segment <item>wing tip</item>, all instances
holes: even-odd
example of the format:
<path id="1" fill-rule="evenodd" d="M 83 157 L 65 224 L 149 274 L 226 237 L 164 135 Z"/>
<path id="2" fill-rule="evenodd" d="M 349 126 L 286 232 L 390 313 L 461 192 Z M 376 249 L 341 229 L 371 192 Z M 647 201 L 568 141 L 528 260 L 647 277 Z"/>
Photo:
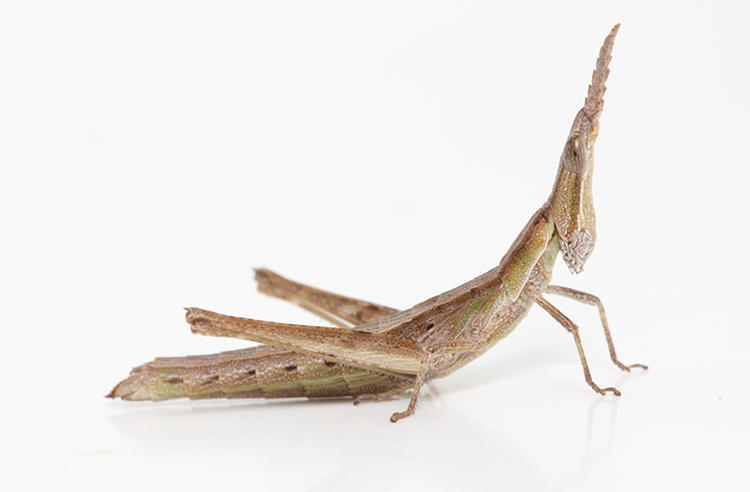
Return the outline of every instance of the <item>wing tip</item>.
<path id="1" fill-rule="evenodd" d="M 140 373 L 131 374 L 131 375 L 117 384 L 113 388 L 109 393 L 105 395 L 105 398 L 126 400 L 137 400 L 152 399 L 150 395 L 145 395 L 145 384 Z"/>

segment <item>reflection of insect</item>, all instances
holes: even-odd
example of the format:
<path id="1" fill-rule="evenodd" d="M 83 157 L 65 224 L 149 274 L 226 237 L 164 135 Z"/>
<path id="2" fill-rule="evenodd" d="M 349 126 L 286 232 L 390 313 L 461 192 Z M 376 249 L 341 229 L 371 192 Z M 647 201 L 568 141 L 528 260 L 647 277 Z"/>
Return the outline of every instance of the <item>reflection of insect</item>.
<path id="1" fill-rule="evenodd" d="M 412 414 L 424 380 L 445 376 L 473 360 L 511 332 L 536 302 L 574 336 L 586 381 L 596 392 L 620 394 L 616 388 L 600 388 L 591 378 L 576 325 L 543 296 L 548 293 L 569 297 L 598 307 L 612 360 L 623 371 L 644 364 L 624 365 L 617 359 L 601 301 L 594 295 L 550 284 L 554 262 L 560 252 L 572 273 L 579 273 L 594 247 L 596 231 L 591 186 L 594 144 L 598 131 L 609 62 L 619 23 L 604 40 L 583 108 L 576 115 L 560 161 L 553 193 L 540 209 L 536 211 L 496 268 L 454 289 L 403 311 L 330 293 L 288 280 L 267 270 L 257 270 L 256 277 L 261 292 L 293 302 L 335 324 L 338 328 L 287 324 L 232 317 L 194 308 L 187 309 L 186 319 L 195 333 L 246 339 L 268 345 L 210 355 L 157 359 L 134 369 L 108 396 L 131 400 L 159 400 L 183 397 L 195 398 L 298 397 L 355 397 L 355 404 L 364 399 L 382 399 L 413 389 L 408 409 L 392 415 L 392 423 Z"/>

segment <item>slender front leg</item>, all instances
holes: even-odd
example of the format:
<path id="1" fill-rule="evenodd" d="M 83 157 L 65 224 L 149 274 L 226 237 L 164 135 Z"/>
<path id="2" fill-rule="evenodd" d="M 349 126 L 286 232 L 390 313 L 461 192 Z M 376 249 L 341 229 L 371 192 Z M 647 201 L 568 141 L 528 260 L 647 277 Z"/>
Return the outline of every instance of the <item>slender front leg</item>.
<path id="1" fill-rule="evenodd" d="M 613 387 L 608 387 L 603 389 L 594 383 L 591 377 L 587 362 L 578 331 L 578 326 L 574 323 L 538 293 L 533 293 L 532 295 L 535 302 L 539 305 L 561 324 L 569 332 L 573 335 L 579 354 L 586 382 L 598 393 L 603 395 L 607 392 L 611 392 L 617 396 L 621 395 L 620 391 Z"/>
<path id="2" fill-rule="evenodd" d="M 599 297 L 592 294 L 561 286 L 549 285 L 544 290 L 545 293 L 555 294 L 573 299 L 586 304 L 597 306 L 608 346 L 611 358 L 615 365 L 624 371 L 630 371 L 631 368 L 637 367 L 645 370 L 649 368 L 642 364 L 636 364 L 626 365 L 618 360 L 607 320 L 604 307 Z"/>

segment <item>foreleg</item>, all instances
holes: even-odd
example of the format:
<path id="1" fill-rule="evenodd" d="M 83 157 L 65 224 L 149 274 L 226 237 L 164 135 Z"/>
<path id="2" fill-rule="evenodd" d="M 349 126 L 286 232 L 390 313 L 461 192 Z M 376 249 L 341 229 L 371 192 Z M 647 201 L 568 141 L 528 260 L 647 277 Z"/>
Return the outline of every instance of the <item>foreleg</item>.
<path id="1" fill-rule="evenodd" d="M 562 296 L 587 304 L 597 306 L 605 335 L 611 359 L 617 367 L 624 371 L 630 371 L 630 369 L 636 367 L 644 369 L 648 369 L 647 365 L 637 364 L 626 365 L 618 360 L 605 312 L 603 304 L 599 297 L 592 294 L 561 286 L 548 285 L 543 292 Z"/>
<path id="2" fill-rule="evenodd" d="M 611 392 L 617 396 L 621 394 L 619 390 L 613 387 L 601 388 L 593 382 L 578 331 L 578 326 L 574 323 L 555 307 L 540 295 L 539 293 L 532 294 L 534 301 L 546 311 L 562 325 L 566 330 L 572 334 L 578 351 L 586 382 L 598 393 L 603 395 L 608 392 Z"/>

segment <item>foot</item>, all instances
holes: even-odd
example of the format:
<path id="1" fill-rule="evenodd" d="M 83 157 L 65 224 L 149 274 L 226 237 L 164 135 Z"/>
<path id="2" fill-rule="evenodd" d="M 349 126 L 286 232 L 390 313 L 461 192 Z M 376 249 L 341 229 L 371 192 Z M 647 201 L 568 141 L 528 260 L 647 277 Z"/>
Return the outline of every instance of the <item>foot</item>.
<path id="1" fill-rule="evenodd" d="M 626 365 L 622 363 L 618 360 L 614 360 L 615 365 L 624 371 L 630 372 L 631 368 L 640 368 L 646 371 L 649 367 L 643 364 L 636 364 Z"/>
<path id="2" fill-rule="evenodd" d="M 616 396 L 621 396 L 621 393 L 617 388 L 613 387 L 601 388 L 593 382 L 589 382 L 590 386 L 598 393 L 602 395 L 604 395 L 609 392 L 613 393 Z"/>
<path id="3" fill-rule="evenodd" d="M 409 416 L 413 414 L 415 410 L 411 409 L 407 409 L 406 411 L 402 412 L 397 412 L 393 414 L 390 418 L 391 423 L 395 423 L 399 420 Z"/>

